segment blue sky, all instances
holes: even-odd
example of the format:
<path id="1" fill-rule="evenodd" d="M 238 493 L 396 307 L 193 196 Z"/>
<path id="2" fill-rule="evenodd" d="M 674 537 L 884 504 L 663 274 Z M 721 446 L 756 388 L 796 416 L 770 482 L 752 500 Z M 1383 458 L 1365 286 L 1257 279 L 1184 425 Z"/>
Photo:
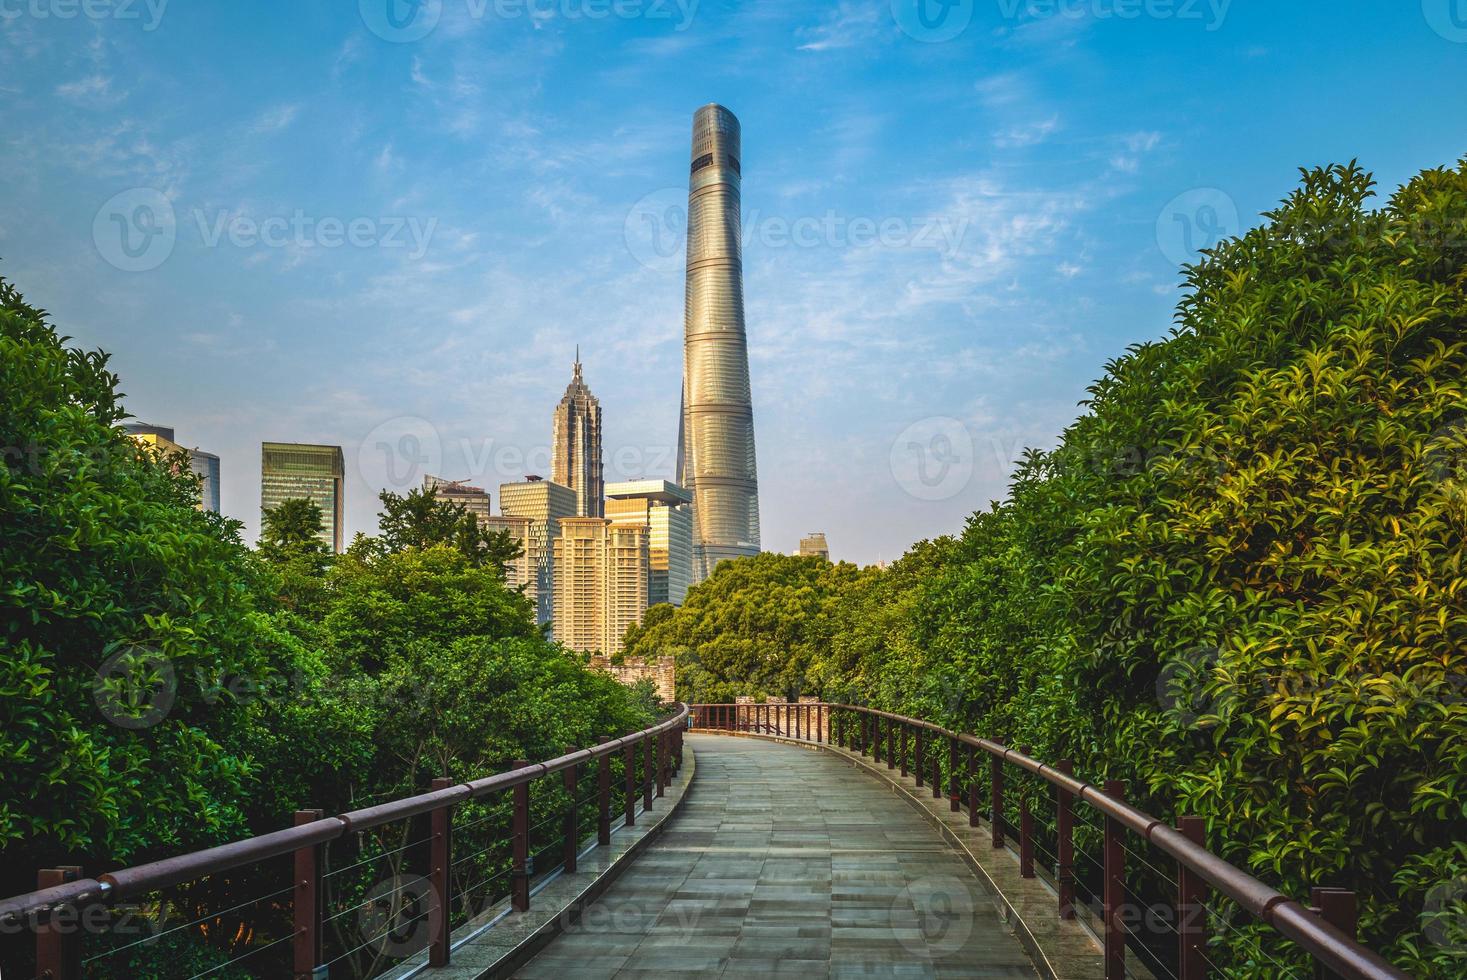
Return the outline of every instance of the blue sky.
<path id="1" fill-rule="evenodd" d="M 1003 493 L 1012 460 L 1024 446 L 1051 446 L 1109 357 L 1167 331 L 1187 250 L 1253 221 L 1294 186 L 1298 168 L 1358 158 L 1388 190 L 1420 169 L 1454 163 L 1467 149 L 1467 0 L 1282 3 L 1250 0 L 961 0 L 916 11 L 913 0 L 825 3 L 658 0 L 348 0 L 227 4 L 110 0 L 0 0 L 0 270 L 82 344 L 112 351 L 131 412 L 223 457 L 223 509 L 256 533 L 261 439 L 340 443 L 348 453 L 348 530 L 372 529 L 376 489 L 416 482 L 424 468 L 491 486 L 545 469 L 551 410 L 567 383 L 576 343 L 605 414 L 608 480 L 671 474 L 681 374 L 682 278 L 679 231 L 692 111 L 715 100 L 741 116 L 744 132 L 745 277 L 765 548 L 790 552 L 804 531 L 826 530 L 834 556 L 865 562 L 898 557 L 912 541 L 959 530 L 967 514 Z"/>

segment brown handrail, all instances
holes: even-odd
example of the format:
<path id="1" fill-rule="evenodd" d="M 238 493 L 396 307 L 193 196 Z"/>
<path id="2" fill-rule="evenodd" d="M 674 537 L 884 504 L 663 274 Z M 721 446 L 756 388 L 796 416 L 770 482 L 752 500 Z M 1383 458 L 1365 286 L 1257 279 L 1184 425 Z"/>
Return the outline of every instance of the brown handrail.
<path id="1" fill-rule="evenodd" d="M 1263 923 L 1300 946 L 1339 976 L 1355 980 L 1411 980 L 1406 974 L 1313 911 L 1218 856 L 1177 829 L 1082 780 L 995 741 L 953 731 L 929 721 L 866 707 L 829 702 L 805 703 L 789 706 L 807 712 L 816 708 L 816 717 L 831 719 L 837 711 L 864 715 L 931 733 L 984 752 L 1000 762 L 1013 764 L 1039 777 L 1151 843 Z M 694 729 L 727 730 L 731 728 L 756 734 L 755 704 L 690 704 Z M 830 727 L 830 737 L 825 737 L 824 728 L 815 728 L 816 738 L 804 737 L 803 741 L 838 743 L 839 727 Z M 959 776 L 953 772 L 951 795 L 955 810 L 961 800 L 955 789 Z M 714 725 L 703 725 L 705 711 L 713 716 Z M 849 741 L 855 741 L 857 732 L 848 730 Z M 879 734 L 873 747 L 881 753 Z M 919 763 L 918 784 L 923 780 Z"/>
<path id="2" fill-rule="evenodd" d="M 57 910 L 108 903 L 320 845 L 347 835 L 423 814 L 527 784 L 540 777 L 611 755 L 656 736 L 682 731 L 689 713 L 689 707 L 681 705 L 665 720 L 634 733 L 535 764 L 338 815 L 326 817 L 286 829 L 42 889 L 0 901 L 0 924 L 26 920 L 44 925 Z"/>

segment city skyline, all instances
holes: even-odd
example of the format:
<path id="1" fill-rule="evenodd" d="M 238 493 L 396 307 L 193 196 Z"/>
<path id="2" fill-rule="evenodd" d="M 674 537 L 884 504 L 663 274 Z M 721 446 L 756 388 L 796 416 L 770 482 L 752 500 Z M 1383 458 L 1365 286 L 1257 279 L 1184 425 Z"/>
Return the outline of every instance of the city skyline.
<path id="1" fill-rule="evenodd" d="M 950 39 L 915 38 L 883 2 L 822 5 L 697 5 L 690 19 L 473 17 L 451 3 L 430 34 L 386 39 L 360 17 L 334 18 L 267 1 L 250 11 L 170 4 L 160 22 L 20 17 L 5 24 L 6 121 L 29 138 L 8 143 L 0 269 L 83 345 L 110 350 L 133 416 L 172 423 L 223 460 L 222 512 L 258 535 L 260 439 L 342 445 L 346 456 L 346 527 L 372 533 L 379 489 L 403 493 L 435 472 L 487 487 L 550 470 L 545 411 L 559 398 L 576 341 L 609 414 L 603 438 L 607 481 L 675 477 L 677 411 L 666 395 L 680 385 L 687 115 L 710 99 L 732 107 L 752 135 L 742 249 L 765 545 L 788 552 L 810 527 L 823 527 L 855 562 L 897 558 L 914 540 L 960 531 L 968 515 L 1004 495 L 1013 460 L 1025 446 L 1051 447 L 1111 355 L 1169 330 L 1183 262 L 1218 236 L 1253 224 L 1295 185 L 1297 167 L 1358 159 L 1376 174 L 1383 196 L 1416 171 L 1458 159 L 1467 105 L 1402 102 L 1376 80 L 1432 91 L 1460 72 L 1464 41 L 1421 10 L 1345 1 L 1325 15 L 1298 6 L 1230 4 L 1219 19 L 1042 15 L 1039 5 L 979 5 Z M 169 254 L 144 269 L 105 237 L 147 200 L 174 217 Z M 913 478 L 911 451 L 943 438 L 965 451 L 933 488 Z"/>

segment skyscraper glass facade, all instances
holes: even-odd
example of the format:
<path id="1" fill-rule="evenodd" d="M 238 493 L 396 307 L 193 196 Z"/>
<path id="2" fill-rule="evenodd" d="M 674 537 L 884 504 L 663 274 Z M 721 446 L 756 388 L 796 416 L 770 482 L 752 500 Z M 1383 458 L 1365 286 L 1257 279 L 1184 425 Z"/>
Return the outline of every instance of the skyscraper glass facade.
<path id="1" fill-rule="evenodd" d="M 264 442 L 262 446 L 261 495 L 262 514 L 289 499 L 306 499 L 314 501 L 321 509 L 323 520 L 321 539 L 335 553 L 342 553 L 344 543 L 344 458 L 341 446 Z"/>

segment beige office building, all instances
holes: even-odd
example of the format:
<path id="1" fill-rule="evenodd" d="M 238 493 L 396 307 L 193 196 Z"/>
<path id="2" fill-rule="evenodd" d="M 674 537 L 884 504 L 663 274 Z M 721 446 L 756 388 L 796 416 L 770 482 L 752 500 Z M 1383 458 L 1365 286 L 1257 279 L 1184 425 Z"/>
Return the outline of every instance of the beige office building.
<path id="1" fill-rule="evenodd" d="M 571 518 L 560 521 L 560 534 L 554 541 L 554 636 L 567 647 L 583 652 L 610 654 L 618 653 L 628 625 L 639 622 L 648 604 L 648 528 L 634 524 L 615 524 L 604 518 Z"/>
<path id="2" fill-rule="evenodd" d="M 343 513 L 344 509 L 344 456 L 340 446 L 265 442 L 262 446 L 261 515 L 289 499 L 310 499 L 320 507 L 323 519 L 322 541 L 335 553 L 342 553 L 344 543 Z"/>
<path id="3" fill-rule="evenodd" d="M 481 523 L 490 531 L 506 531 L 520 544 L 521 554 L 506 567 L 506 583 L 512 588 L 523 587 L 526 595 L 539 612 L 539 586 L 535 563 L 531 556 L 532 520 L 527 517 L 493 515 L 481 518 Z"/>
<path id="4" fill-rule="evenodd" d="M 800 540 L 798 555 L 803 556 L 811 556 L 823 558 L 829 561 L 829 551 L 826 539 L 826 535 L 822 532 L 812 532 Z"/>
<path id="5" fill-rule="evenodd" d="M 491 516 L 491 499 L 489 493 L 482 488 L 469 485 L 466 481 L 453 481 L 431 475 L 424 475 L 423 490 L 434 490 L 437 500 L 459 505 L 482 521 Z"/>
<path id="6" fill-rule="evenodd" d="M 529 522 L 526 555 L 534 569 L 537 616 L 539 623 L 550 622 L 554 613 L 554 562 L 551 543 L 560 535 L 560 521 L 576 515 L 577 497 L 570 488 L 532 475 L 525 482 L 501 484 L 500 489 L 500 510 L 505 517 L 527 518 Z"/>
<path id="7" fill-rule="evenodd" d="M 642 480 L 608 484 L 606 488 L 605 516 L 618 524 L 646 526 L 649 534 L 649 606 L 665 602 L 681 606 L 692 583 L 693 563 L 693 547 L 692 494 L 677 484 L 662 480 Z"/>

